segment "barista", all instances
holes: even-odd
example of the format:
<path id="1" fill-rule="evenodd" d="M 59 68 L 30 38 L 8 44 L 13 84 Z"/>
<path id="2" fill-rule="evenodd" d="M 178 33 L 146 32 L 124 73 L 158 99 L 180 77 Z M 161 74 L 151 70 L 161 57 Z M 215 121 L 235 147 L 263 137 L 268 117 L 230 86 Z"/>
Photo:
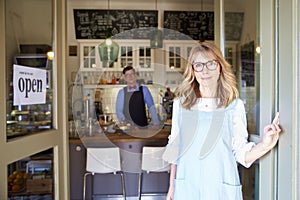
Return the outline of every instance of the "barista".
<path id="1" fill-rule="evenodd" d="M 146 105 L 147 105 L 153 125 L 159 125 L 160 121 L 159 121 L 158 117 L 154 103 L 153 98 L 149 90 L 146 86 L 139 85 L 137 82 L 137 75 L 134 68 L 131 66 L 126 66 L 123 70 L 123 75 L 126 82 L 127 86 L 119 90 L 117 97 L 116 104 L 116 112 L 119 122 L 128 122 L 132 124 L 140 127 L 144 127 L 148 125 L 148 122 L 146 112 Z"/>

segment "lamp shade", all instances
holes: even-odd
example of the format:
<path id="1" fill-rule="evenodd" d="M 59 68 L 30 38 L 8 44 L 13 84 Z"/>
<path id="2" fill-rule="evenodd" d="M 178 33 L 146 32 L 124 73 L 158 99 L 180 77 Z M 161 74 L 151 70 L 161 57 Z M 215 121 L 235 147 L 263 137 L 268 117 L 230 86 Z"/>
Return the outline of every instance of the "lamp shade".
<path id="1" fill-rule="evenodd" d="M 102 62 L 116 62 L 118 58 L 119 49 L 119 45 L 114 41 L 110 38 L 106 38 L 105 41 L 98 45 L 99 55 Z"/>
<path id="2" fill-rule="evenodd" d="M 153 48 L 162 48 L 163 46 L 163 32 L 161 30 L 157 29 L 153 30 L 150 34 L 150 47 Z"/>

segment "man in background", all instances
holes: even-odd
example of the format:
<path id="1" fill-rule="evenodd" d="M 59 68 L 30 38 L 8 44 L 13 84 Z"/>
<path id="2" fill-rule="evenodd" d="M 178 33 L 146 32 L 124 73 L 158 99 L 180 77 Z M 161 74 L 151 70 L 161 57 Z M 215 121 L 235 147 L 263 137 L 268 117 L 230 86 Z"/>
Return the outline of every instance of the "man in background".
<path id="1" fill-rule="evenodd" d="M 160 124 L 152 96 L 149 90 L 146 86 L 142 86 L 137 83 L 137 75 L 134 68 L 131 66 L 126 66 L 123 70 L 123 75 L 126 82 L 127 86 L 119 90 L 117 97 L 116 104 L 116 111 L 118 119 L 120 123 L 128 122 L 132 124 L 140 127 L 144 127 L 148 125 L 146 110 L 146 104 L 150 113 L 151 121 L 153 125 L 158 125 Z"/>

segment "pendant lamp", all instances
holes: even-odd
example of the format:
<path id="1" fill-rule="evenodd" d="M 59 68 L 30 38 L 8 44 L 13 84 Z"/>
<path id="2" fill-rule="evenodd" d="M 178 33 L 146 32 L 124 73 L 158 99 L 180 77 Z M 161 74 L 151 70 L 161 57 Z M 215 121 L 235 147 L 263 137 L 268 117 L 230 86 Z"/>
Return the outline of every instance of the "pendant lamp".
<path id="1" fill-rule="evenodd" d="M 118 58 L 119 49 L 119 45 L 114 41 L 112 40 L 111 35 L 111 29 L 107 28 L 106 31 L 106 39 L 98 46 L 99 54 L 100 58 L 102 62 L 107 62 L 109 63 L 116 62 Z M 108 27 L 110 15 L 109 11 L 110 9 L 110 4 L 109 0 L 108 0 L 108 4 L 107 21 L 107 25 Z"/>
<path id="2" fill-rule="evenodd" d="M 150 33 L 150 48 L 156 49 L 157 48 L 162 48 L 163 46 L 163 32 L 159 29 L 158 28 L 158 24 L 156 24 L 156 28 L 152 31 Z M 155 8 L 157 11 L 157 0 L 155 0 Z"/>
<path id="3" fill-rule="evenodd" d="M 157 48 L 162 48 L 163 46 L 163 35 L 162 31 L 157 28 L 151 32 L 150 37 L 150 48 L 156 49 Z"/>
<path id="4" fill-rule="evenodd" d="M 101 61 L 103 62 L 107 62 L 111 63 L 112 62 L 116 62 L 118 58 L 119 49 L 119 45 L 109 37 L 105 39 L 105 41 L 100 44 L 99 44 L 98 48 L 100 56 Z"/>

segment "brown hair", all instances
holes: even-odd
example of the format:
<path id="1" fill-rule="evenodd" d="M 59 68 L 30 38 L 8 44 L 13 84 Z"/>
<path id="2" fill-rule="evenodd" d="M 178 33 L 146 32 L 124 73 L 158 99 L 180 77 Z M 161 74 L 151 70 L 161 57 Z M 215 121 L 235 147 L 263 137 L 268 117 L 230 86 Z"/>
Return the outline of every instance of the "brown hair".
<path id="1" fill-rule="evenodd" d="M 194 70 L 193 72 L 192 64 L 197 56 L 200 54 L 206 57 L 211 58 L 215 60 L 219 63 L 220 69 L 220 77 L 218 81 L 217 96 L 220 100 L 218 106 L 219 107 L 225 106 L 226 108 L 234 99 L 238 98 L 239 94 L 238 90 L 236 86 L 236 79 L 231 69 L 231 65 L 226 61 L 221 52 L 219 48 L 212 42 L 204 41 L 192 49 L 188 62 L 187 66 L 183 75 L 183 81 L 179 86 L 176 91 L 176 97 L 183 97 L 182 107 L 189 109 L 197 102 L 197 98 L 201 98 L 201 96 L 199 88 L 199 84 L 195 77 Z"/>
<path id="2" fill-rule="evenodd" d="M 124 74 L 127 72 L 125 71 L 133 70 L 135 73 L 135 69 L 131 66 L 125 66 L 125 67 L 122 72 Z"/>

